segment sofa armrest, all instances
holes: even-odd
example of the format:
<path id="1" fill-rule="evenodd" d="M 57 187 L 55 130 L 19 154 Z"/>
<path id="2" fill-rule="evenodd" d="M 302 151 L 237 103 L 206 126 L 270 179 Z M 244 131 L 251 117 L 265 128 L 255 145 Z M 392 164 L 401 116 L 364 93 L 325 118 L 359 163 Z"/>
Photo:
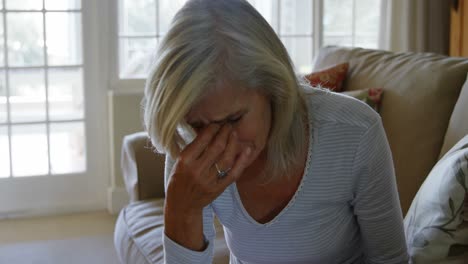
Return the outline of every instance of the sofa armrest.
<path id="1" fill-rule="evenodd" d="M 151 142 L 150 142 L 146 132 L 139 132 L 125 136 L 123 140 L 121 158 L 121 167 L 127 191 L 130 197 L 130 201 L 135 201 L 159 198 L 164 198 L 164 173 L 165 155 L 154 153 L 151 147 Z"/>

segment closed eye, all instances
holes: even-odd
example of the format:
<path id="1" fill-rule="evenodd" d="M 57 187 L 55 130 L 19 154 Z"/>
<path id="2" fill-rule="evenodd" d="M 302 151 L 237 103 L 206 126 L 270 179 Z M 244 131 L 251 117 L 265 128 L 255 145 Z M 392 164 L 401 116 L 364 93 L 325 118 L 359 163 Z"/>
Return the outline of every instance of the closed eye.
<path id="1" fill-rule="evenodd" d="M 244 115 L 240 115 L 240 116 L 232 118 L 231 118 L 227 121 L 230 123 L 235 123 L 239 121 L 243 116 Z"/>
<path id="2" fill-rule="evenodd" d="M 245 110 L 241 110 L 226 118 L 222 120 L 218 121 L 211 121 L 214 123 L 220 124 L 229 123 L 233 124 L 241 120 L 246 113 L 247 111 Z M 204 123 L 197 121 L 193 122 L 188 122 L 188 126 L 189 124 L 194 130 L 198 130 L 202 129 L 205 125 Z"/>

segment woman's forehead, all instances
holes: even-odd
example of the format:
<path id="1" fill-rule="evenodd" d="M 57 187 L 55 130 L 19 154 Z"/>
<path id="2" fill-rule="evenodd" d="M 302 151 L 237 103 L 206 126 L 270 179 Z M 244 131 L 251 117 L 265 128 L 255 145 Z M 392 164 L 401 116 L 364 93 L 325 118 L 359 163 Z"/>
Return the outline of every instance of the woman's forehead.
<path id="1" fill-rule="evenodd" d="M 196 103 L 192 107 L 186 117 L 189 119 L 204 117 L 209 117 L 214 118 L 215 116 L 220 117 L 231 111 L 239 105 L 244 99 L 245 101 L 245 96 L 241 92 L 230 89 L 225 89 L 221 90 L 217 90 L 211 91 L 203 97 Z"/>
<path id="2" fill-rule="evenodd" d="M 244 106 L 249 103 L 249 102 L 253 93 L 248 91 L 245 89 L 226 88 L 222 89 L 218 89 L 212 90 L 192 107 L 188 114 L 186 116 L 187 121 L 195 120 L 196 121 L 201 121 L 198 119 L 220 120 L 233 113 L 237 111 Z"/>

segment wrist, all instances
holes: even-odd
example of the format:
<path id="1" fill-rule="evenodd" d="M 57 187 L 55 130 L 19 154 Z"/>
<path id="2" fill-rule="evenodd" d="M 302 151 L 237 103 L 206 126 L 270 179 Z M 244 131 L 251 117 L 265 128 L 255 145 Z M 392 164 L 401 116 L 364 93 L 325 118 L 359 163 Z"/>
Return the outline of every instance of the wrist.
<path id="1" fill-rule="evenodd" d="M 205 240 L 203 234 L 203 210 L 182 210 L 178 207 L 172 207 L 166 203 L 164 210 L 164 223 L 165 235 L 180 245 L 192 250 L 199 251 L 203 251 L 206 246 Z"/>
<path id="2" fill-rule="evenodd" d="M 174 223 L 178 222 L 179 223 L 190 224 L 194 222 L 198 222 L 202 218 L 203 212 L 203 208 L 194 208 L 190 206 L 185 206 L 180 203 L 173 203 L 169 200 L 166 200 L 164 206 L 164 212 L 165 220 L 168 220 Z"/>

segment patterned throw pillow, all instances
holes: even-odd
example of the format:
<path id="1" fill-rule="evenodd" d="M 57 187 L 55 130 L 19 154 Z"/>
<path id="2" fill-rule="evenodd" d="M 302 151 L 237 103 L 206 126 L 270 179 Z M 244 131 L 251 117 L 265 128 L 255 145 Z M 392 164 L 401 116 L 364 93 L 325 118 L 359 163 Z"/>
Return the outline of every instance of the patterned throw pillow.
<path id="1" fill-rule="evenodd" d="M 368 89 L 342 92 L 342 94 L 344 94 L 353 97 L 366 103 L 377 112 L 379 113 L 382 98 L 383 90 L 382 88 L 372 88 Z"/>
<path id="2" fill-rule="evenodd" d="M 419 190 L 404 220 L 405 232 L 412 263 L 416 264 L 423 263 L 436 263 L 440 264 L 447 263 L 468 263 L 468 213 L 467 209 L 468 169 L 468 134 L 452 148 L 434 167 Z"/>
<path id="3" fill-rule="evenodd" d="M 346 77 L 349 67 L 349 63 L 342 63 L 326 69 L 316 72 L 311 73 L 305 76 L 305 77 L 309 82 L 312 86 L 316 86 L 328 89 L 335 92 L 341 92 L 343 88 L 343 83 Z"/>

